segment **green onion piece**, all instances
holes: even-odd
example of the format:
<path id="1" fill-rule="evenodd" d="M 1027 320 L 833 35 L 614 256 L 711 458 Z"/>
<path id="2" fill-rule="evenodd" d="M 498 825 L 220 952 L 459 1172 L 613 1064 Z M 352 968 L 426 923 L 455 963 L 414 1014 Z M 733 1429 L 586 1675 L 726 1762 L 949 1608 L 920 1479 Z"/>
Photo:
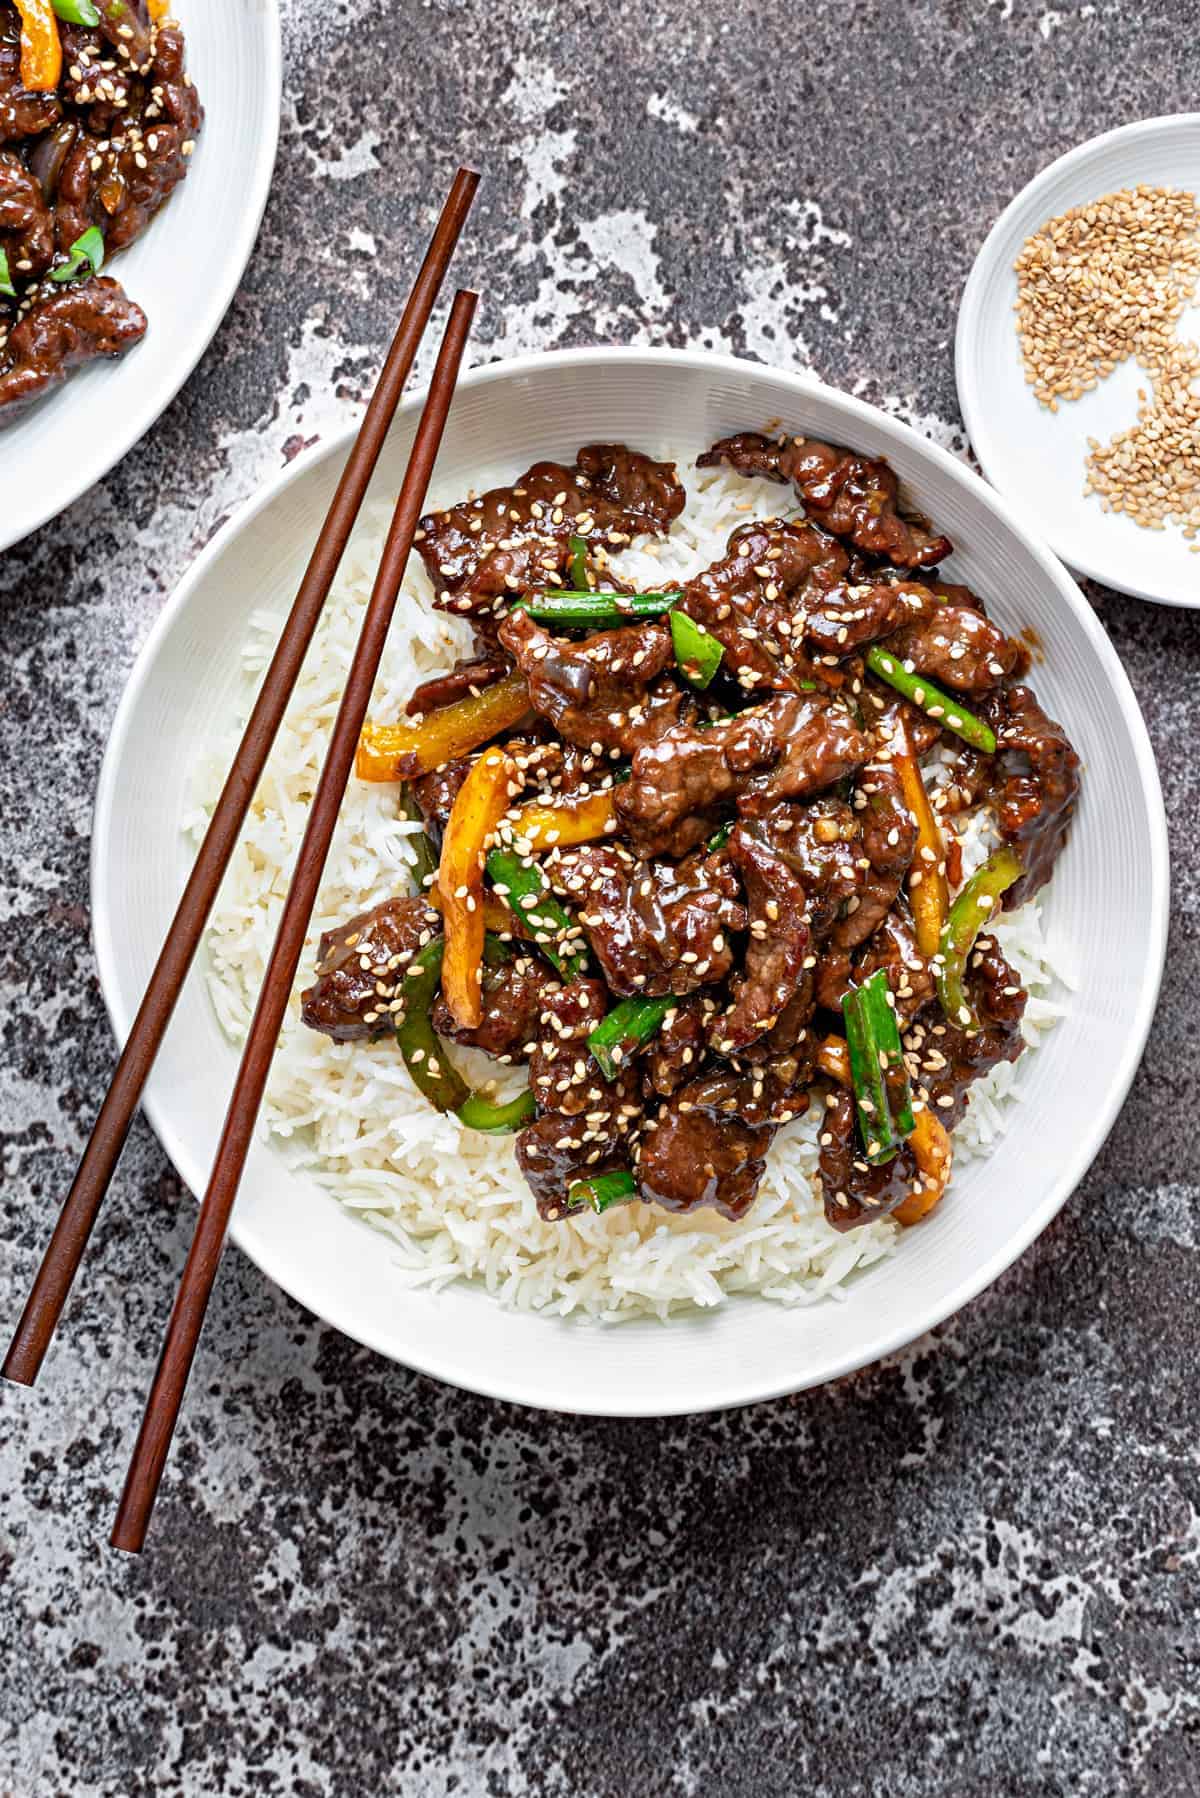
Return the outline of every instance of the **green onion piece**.
<path id="1" fill-rule="evenodd" d="M 568 578 L 574 590 L 588 590 L 587 557 L 587 541 L 579 535 L 572 535 L 568 541 Z"/>
<path id="2" fill-rule="evenodd" d="M 68 262 L 50 273 L 50 280 L 56 283 L 65 283 L 73 280 L 87 267 L 94 273 L 99 273 L 104 264 L 105 252 L 103 236 L 97 227 L 90 227 L 70 246 Z"/>
<path id="3" fill-rule="evenodd" d="M 527 1089 L 511 1101 L 499 1104 L 483 1099 L 478 1093 L 472 1093 L 458 1109 L 457 1115 L 464 1125 L 477 1131 L 500 1134 L 515 1132 L 536 1115 L 536 1104 L 532 1092 Z"/>
<path id="4" fill-rule="evenodd" d="M 405 840 L 413 855 L 413 869 L 417 892 L 425 891 L 430 887 L 437 873 L 439 858 L 431 840 L 426 831 L 409 835 Z M 408 785 L 402 785 L 399 794 L 399 809 L 402 815 L 411 821 L 423 821 L 423 814 Z"/>
<path id="5" fill-rule="evenodd" d="M 95 27 L 101 23 L 101 14 L 91 0 L 51 0 L 52 8 L 57 17 L 65 22 L 87 27 Z"/>
<path id="6" fill-rule="evenodd" d="M 616 1170 L 593 1178 L 573 1182 L 568 1189 L 567 1206 L 569 1211 L 588 1207 L 599 1215 L 612 1206 L 632 1198 L 636 1192 L 636 1181 L 632 1173 L 626 1170 Z"/>
<path id="7" fill-rule="evenodd" d="M 879 1165 L 891 1160 L 899 1147 L 899 1136 L 894 1124 L 880 1051 L 874 1032 L 865 997 L 868 982 L 844 995 L 842 1005 L 859 1129 L 867 1160 Z"/>
<path id="8" fill-rule="evenodd" d="M 924 676 L 909 672 L 898 658 L 875 643 L 868 650 L 865 659 L 872 671 L 902 695 L 924 709 L 935 721 L 951 730 L 973 747 L 985 753 L 994 754 L 997 747 L 995 735 L 990 726 L 967 710 L 958 700 L 945 692 Z"/>
<path id="9" fill-rule="evenodd" d="M 723 647 L 714 636 L 683 612 L 673 609 L 669 615 L 674 653 L 680 670 L 691 685 L 700 689 L 706 688 L 715 676 L 723 657 Z"/>
<path id="10" fill-rule="evenodd" d="M 14 299 L 18 297 L 16 290 L 11 280 L 10 271 L 6 252 L 0 246 L 0 294 Z"/>
<path id="11" fill-rule="evenodd" d="M 679 1003 L 673 994 L 660 997 L 633 997 L 621 1000 L 588 1036 L 588 1048 L 608 1081 L 615 1079 L 623 1063 L 658 1030 L 668 1012 Z"/>
<path id="12" fill-rule="evenodd" d="M 967 991 L 965 979 L 968 960 L 978 935 L 1005 891 L 1019 879 L 1023 871 L 1021 861 L 1012 848 L 1006 845 L 995 851 L 967 880 L 951 906 L 941 932 L 935 965 L 938 995 L 947 1019 L 953 1024 L 971 1031 L 978 1031 L 981 1025 Z"/>
<path id="13" fill-rule="evenodd" d="M 565 626 L 618 625 L 631 619 L 660 615 L 668 611 L 681 597 L 678 591 L 628 594 L 562 589 L 530 594 L 515 602 L 513 610 L 524 609 L 536 620 Z"/>
<path id="14" fill-rule="evenodd" d="M 898 1022 L 886 970 L 879 969 L 861 984 L 862 1004 L 874 1041 L 888 1096 L 889 1108 L 895 1132 L 905 1139 L 915 1128 L 911 1089 L 905 1064 Z"/>
<path id="15" fill-rule="evenodd" d="M 437 936 L 414 956 L 406 971 L 401 991 L 404 1002 L 404 1010 L 396 1027 L 396 1039 L 413 1082 L 436 1109 L 443 1112 L 459 1112 L 470 1096 L 470 1089 L 450 1062 L 443 1046 L 432 1027 L 430 1015 L 440 984 L 444 938 Z"/>
<path id="16" fill-rule="evenodd" d="M 721 826 L 707 839 L 706 848 L 709 852 L 715 852 L 725 846 L 735 826 L 735 821 L 729 820 Z"/>
<path id="17" fill-rule="evenodd" d="M 488 853 L 485 866 L 488 876 L 532 940 L 561 975 L 568 981 L 583 973 L 587 960 L 586 949 L 579 944 L 579 926 L 550 889 L 538 865 L 527 866 L 520 856 L 511 850 L 493 849 Z M 526 899 L 532 899 L 534 904 L 525 904 Z M 560 941 L 569 939 L 565 948 Z"/>

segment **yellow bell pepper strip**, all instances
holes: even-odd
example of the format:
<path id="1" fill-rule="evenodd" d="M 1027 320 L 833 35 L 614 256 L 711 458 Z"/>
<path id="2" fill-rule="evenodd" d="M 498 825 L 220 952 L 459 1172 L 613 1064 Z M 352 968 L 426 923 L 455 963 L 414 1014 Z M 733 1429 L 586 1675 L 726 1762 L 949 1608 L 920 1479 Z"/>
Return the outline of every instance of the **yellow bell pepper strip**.
<path id="1" fill-rule="evenodd" d="M 693 686 L 702 690 L 711 683 L 723 659 L 723 646 L 715 637 L 683 612 L 674 609 L 668 614 L 676 663 L 684 677 Z"/>
<path id="2" fill-rule="evenodd" d="M 637 1189 L 635 1177 L 629 1170 L 619 1169 L 587 1179 L 573 1182 L 568 1188 L 567 1211 L 589 1208 L 599 1215 L 612 1206 L 634 1198 Z"/>
<path id="3" fill-rule="evenodd" d="M 519 922 L 498 897 L 485 891 L 482 904 L 485 931 L 501 936 L 522 934 L 519 928 Z M 427 889 L 425 895 L 430 905 L 440 913 L 444 908 L 441 892 L 436 883 L 431 889 Z"/>
<path id="4" fill-rule="evenodd" d="M 935 817 L 918 763 L 912 752 L 904 725 L 897 719 L 890 738 L 892 764 L 899 778 L 904 800 L 917 826 L 914 864 L 908 879 L 908 889 L 918 949 L 928 960 L 938 953 L 941 933 L 948 910 L 948 890 L 945 869 L 946 850 L 940 827 Z"/>
<path id="5" fill-rule="evenodd" d="M 660 997 L 629 997 L 619 1002 L 602 1020 L 588 1037 L 588 1048 L 608 1081 L 615 1080 L 628 1057 L 651 1038 L 661 1025 L 668 1012 L 680 1003 L 674 995 Z"/>
<path id="6" fill-rule="evenodd" d="M 549 888 L 541 869 L 512 850 L 495 848 L 488 853 L 485 866 L 497 894 L 504 899 L 523 934 L 531 938 L 564 979 L 570 981 L 583 972 L 587 962 L 587 954 L 578 924 Z"/>
<path id="7" fill-rule="evenodd" d="M 923 675 L 908 671 L 899 658 L 876 643 L 868 649 L 865 658 L 868 667 L 903 696 L 922 708 L 933 719 L 955 733 L 974 748 L 989 754 L 996 753 L 996 738 L 990 726 L 970 713 L 955 697 L 946 693 Z"/>
<path id="8" fill-rule="evenodd" d="M 938 958 L 934 965 L 939 999 L 949 1022 L 973 1032 L 982 1027 L 969 997 L 965 981 L 968 960 L 978 935 L 1004 893 L 1019 879 L 1023 871 L 1020 859 L 1009 845 L 998 849 L 970 876 L 951 906 L 940 937 Z"/>
<path id="9" fill-rule="evenodd" d="M 925 1183 L 922 1193 L 908 1195 L 890 1214 L 906 1228 L 922 1220 L 944 1196 L 952 1168 L 952 1148 L 949 1134 L 928 1104 L 914 1110 L 914 1126 L 907 1139 Z M 820 1044 L 816 1059 L 819 1069 L 840 1086 L 851 1087 L 850 1061 L 846 1041 L 831 1035 Z"/>
<path id="10" fill-rule="evenodd" d="M 514 761 L 499 749 L 488 750 L 475 762 L 454 801 L 443 839 L 438 878 L 441 893 L 446 946 L 442 970 L 442 989 L 452 1015 L 461 1029 L 476 1028 L 482 1017 L 481 990 L 484 939 L 483 872 L 485 855 L 496 828 L 522 779 Z"/>
<path id="11" fill-rule="evenodd" d="M 921 1193 L 911 1193 L 894 1208 L 892 1215 L 902 1226 L 909 1227 L 919 1222 L 932 1211 L 944 1195 L 948 1184 L 952 1166 L 952 1149 L 948 1132 L 930 1108 L 926 1106 L 916 1113 L 914 1127 L 907 1140 L 923 1178 L 924 1187 Z"/>
<path id="12" fill-rule="evenodd" d="M 515 670 L 501 680 L 475 694 L 431 712 L 417 725 L 365 725 L 358 747 L 354 769 L 359 779 L 380 782 L 407 779 L 433 770 L 485 744 L 501 732 L 516 727 L 530 710 L 526 678 Z"/>
<path id="13" fill-rule="evenodd" d="M 62 49 L 58 26 L 50 0 L 14 0 L 21 22 L 20 49 L 20 78 L 25 89 L 34 92 L 53 92 L 59 86 L 62 72 Z"/>
<path id="14" fill-rule="evenodd" d="M 149 14 L 152 20 L 156 23 L 169 16 L 170 8 L 170 0 L 147 0 Z"/>
<path id="15" fill-rule="evenodd" d="M 512 827 L 514 837 L 532 853 L 556 847 L 573 846 L 612 834 L 617 827 L 612 789 L 602 789 L 577 799 L 551 803 L 536 801 L 525 804 L 514 813 Z"/>

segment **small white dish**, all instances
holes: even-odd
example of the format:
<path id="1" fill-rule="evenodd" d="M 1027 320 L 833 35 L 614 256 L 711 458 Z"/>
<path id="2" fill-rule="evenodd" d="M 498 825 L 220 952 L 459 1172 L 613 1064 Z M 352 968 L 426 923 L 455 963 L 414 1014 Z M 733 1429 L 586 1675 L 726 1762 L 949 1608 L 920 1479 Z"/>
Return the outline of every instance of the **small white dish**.
<path id="1" fill-rule="evenodd" d="M 1106 441 L 1136 422 L 1139 388 L 1149 391 L 1149 374 L 1130 359 L 1079 401 L 1061 403 L 1057 414 L 1042 406 L 1025 380 L 1014 312 L 1018 287 L 1013 265 L 1024 241 L 1050 218 L 1102 195 L 1142 183 L 1183 188 L 1200 195 L 1200 112 L 1146 120 L 1099 135 L 1059 158 L 1025 187 L 1000 216 L 980 250 L 963 293 L 956 334 L 956 373 L 959 401 L 970 442 L 986 476 L 1073 569 L 1121 592 L 1178 607 L 1200 607 L 1200 561 L 1178 525 L 1154 532 L 1117 513 L 1103 513 L 1099 498 L 1083 494 L 1088 437 Z M 1193 306 L 1179 320 L 1179 335 L 1200 341 L 1200 307 Z"/>
<path id="2" fill-rule="evenodd" d="M 1044 658 L 1032 676 L 1046 708 L 1065 723 L 1083 759 L 1085 786 L 1070 840 L 1043 899 L 1046 927 L 1080 980 L 1065 1017 L 1018 1070 L 1023 1104 L 992 1157 L 963 1169 L 940 1209 L 834 1301 L 789 1311 L 765 1299 L 733 1298 L 717 1310 L 611 1328 L 504 1309 L 482 1289 L 455 1285 L 436 1295 L 408 1287 L 387 1242 L 259 1137 L 249 1156 L 233 1222 L 233 1237 L 287 1292 L 341 1330 L 389 1357 L 480 1393 L 559 1410 L 619 1415 L 686 1413 L 750 1402 L 830 1380 L 908 1344 L 989 1285 L 1044 1229 L 1081 1179 L 1112 1125 L 1140 1060 L 1163 972 L 1168 903 L 1167 831 L 1155 761 L 1133 691 L 1104 630 L 1064 569 L 994 491 L 957 460 L 891 417 L 808 378 L 705 352 L 605 349 L 556 352 L 476 369 L 460 383 L 430 493 L 433 505 L 511 477 L 539 457 L 572 457 L 582 442 L 624 440 L 652 452 L 695 449 L 770 420 L 891 459 L 909 494 L 955 542 L 951 577 L 976 585 L 1006 628 L 1035 630 Z M 350 431 L 282 469 L 204 549 L 166 606 L 135 665 L 114 722 L 96 796 L 92 850 L 93 924 L 100 979 L 117 1037 L 125 1039 L 191 862 L 181 823 L 191 805 L 198 744 L 223 737 L 246 705 L 240 652 L 250 611 L 264 606 L 285 615 L 348 450 Z M 145 1097 L 148 1116 L 186 1184 L 204 1190 L 238 1058 L 216 1021 L 201 961 L 187 982 Z M 419 395 L 404 404 L 380 461 L 374 492 L 394 496 L 419 412 Z"/>
<path id="3" fill-rule="evenodd" d="M 105 476 L 154 424 L 196 366 L 233 299 L 256 239 L 272 177 L 278 138 L 281 96 L 281 40 L 277 0 L 178 0 L 174 8 L 187 40 L 187 65 L 205 109 L 205 123 L 187 176 L 140 238 L 106 269 L 141 307 L 149 320 L 145 339 L 120 360 L 96 362 L 82 369 L 10 425 L 0 427 L 0 553 L 52 519 Z"/>

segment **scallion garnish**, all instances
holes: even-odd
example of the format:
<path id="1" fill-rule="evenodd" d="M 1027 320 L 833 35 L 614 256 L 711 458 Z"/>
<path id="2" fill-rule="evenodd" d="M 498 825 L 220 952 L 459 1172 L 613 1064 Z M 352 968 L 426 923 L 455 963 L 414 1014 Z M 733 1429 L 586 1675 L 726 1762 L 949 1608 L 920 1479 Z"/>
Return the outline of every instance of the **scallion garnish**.
<path id="1" fill-rule="evenodd" d="M 96 27 L 102 22 L 100 12 L 91 0 L 51 0 L 52 9 L 57 17 L 65 22 L 86 27 Z"/>
<path id="2" fill-rule="evenodd" d="M 0 294 L 14 299 L 18 297 L 14 285 L 12 284 L 7 256 L 4 249 L 0 246 Z"/>
<path id="3" fill-rule="evenodd" d="M 684 612 L 673 610 L 668 614 L 676 662 L 681 672 L 691 685 L 703 690 L 710 684 L 720 665 L 723 655 L 723 647 L 715 637 Z"/>
<path id="4" fill-rule="evenodd" d="M 105 258 L 104 239 L 98 227 L 90 227 L 71 245 L 66 263 L 51 272 L 49 279 L 56 283 L 66 283 L 75 280 L 86 267 L 98 274 L 103 266 Z"/>

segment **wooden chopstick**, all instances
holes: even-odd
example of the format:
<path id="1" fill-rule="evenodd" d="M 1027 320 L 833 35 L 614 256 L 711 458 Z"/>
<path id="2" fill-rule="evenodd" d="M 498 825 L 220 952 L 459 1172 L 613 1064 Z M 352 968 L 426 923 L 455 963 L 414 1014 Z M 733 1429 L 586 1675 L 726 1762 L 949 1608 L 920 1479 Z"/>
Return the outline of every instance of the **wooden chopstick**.
<path id="1" fill-rule="evenodd" d="M 303 950 L 315 900 L 452 399 L 477 300 L 476 294 L 460 290 L 456 295 L 334 726 L 239 1068 L 223 1129 L 118 1510 L 111 1540 L 115 1547 L 137 1553 L 142 1547 L 201 1329 L 276 1045 Z"/>
<path id="2" fill-rule="evenodd" d="M 396 410 L 480 179 L 477 170 L 459 167 L 304 576 L 91 1135 L 41 1263 L 3 1365 L 4 1377 L 27 1386 L 35 1381 L 67 1299 L 147 1079 L 152 1068 L 286 708 Z"/>

